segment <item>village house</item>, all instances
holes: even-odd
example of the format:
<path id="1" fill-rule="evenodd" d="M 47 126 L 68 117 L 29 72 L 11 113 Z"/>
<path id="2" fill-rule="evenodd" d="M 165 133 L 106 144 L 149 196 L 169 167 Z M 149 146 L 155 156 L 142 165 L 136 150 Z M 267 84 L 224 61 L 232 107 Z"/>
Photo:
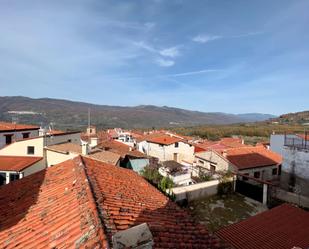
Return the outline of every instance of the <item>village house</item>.
<path id="1" fill-rule="evenodd" d="M 213 173 L 217 171 L 227 172 L 228 171 L 243 174 L 243 180 L 249 180 L 245 177 L 248 176 L 261 180 L 270 180 L 277 179 L 280 174 L 281 170 L 282 157 L 278 154 L 268 150 L 262 146 L 245 146 L 243 147 L 235 148 L 231 148 L 223 150 L 211 150 L 207 151 L 199 152 L 195 154 L 195 164 L 197 167 L 201 167 Z"/>
<path id="2" fill-rule="evenodd" d="M 180 164 L 175 161 L 171 160 L 172 161 L 165 161 L 160 164 L 162 165 L 158 170 L 161 175 L 165 177 L 167 177 L 171 179 L 175 185 L 182 186 L 190 185 L 195 183 L 194 181 L 191 177 L 191 172 L 190 167 L 186 166 Z"/>
<path id="3" fill-rule="evenodd" d="M 279 154 L 283 157 L 282 170 L 282 174 L 280 178 L 280 186 L 286 190 L 290 190 L 299 194 L 309 197 L 309 136 L 306 132 L 306 134 L 272 134 L 270 138 L 270 149 L 275 152 Z"/>
<path id="4" fill-rule="evenodd" d="M 0 149 L 16 141 L 29 138 L 36 137 L 39 135 L 39 131 L 40 127 L 38 126 L 30 125 L 18 124 L 14 123 L 0 122 Z"/>
<path id="5" fill-rule="evenodd" d="M 44 169 L 45 168 L 45 164 L 43 160 L 43 157 L 36 157 L 14 156 L 0 156 L 0 186 L 14 181 L 20 179 L 33 173 Z"/>
<path id="6" fill-rule="evenodd" d="M 0 150 L 0 155 L 21 156 L 29 156 L 44 157 L 44 147 L 65 142 L 69 142 L 77 144 L 80 144 L 80 132 L 59 132 L 58 132 L 41 136 L 34 137 L 20 140 L 14 142 L 6 146 Z"/>
<path id="7" fill-rule="evenodd" d="M 134 170 L 135 172 L 140 173 L 148 164 L 149 166 L 149 157 L 143 153 L 137 150 L 132 147 L 120 142 L 116 140 L 107 140 L 100 142 L 100 144 L 96 147 L 99 149 L 106 151 L 112 152 L 120 155 L 121 158 L 120 165 L 122 167 Z"/>
<path id="8" fill-rule="evenodd" d="M 207 229 L 201 224 L 196 223 L 187 211 L 182 209 L 133 171 L 111 165 L 89 158 L 79 156 L 26 177 L 22 179 L 0 187 L 0 245 L 7 249 L 20 247 L 25 248 L 110 248 L 118 249 L 125 248 L 229 248 L 231 247 L 215 235 L 208 233 Z"/>
<path id="9" fill-rule="evenodd" d="M 144 140 L 139 142 L 139 150 L 142 151 L 148 155 L 159 159 L 159 161 L 166 161 L 173 160 L 180 163 L 192 164 L 194 159 L 194 146 L 182 138 L 177 137 L 164 134 L 149 136 L 144 138 Z"/>
<path id="10" fill-rule="evenodd" d="M 103 162 L 116 166 L 120 166 L 121 157 L 119 154 L 109 151 L 99 149 L 95 148 L 95 149 L 90 148 L 87 143 L 76 144 L 72 143 L 60 143 L 62 144 L 57 144 L 49 146 L 45 148 L 46 152 L 46 159 L 47 167 L 50 167 L 54 165 L 75 157 L 78 155 L 81 155 L 96 159 Z"/>

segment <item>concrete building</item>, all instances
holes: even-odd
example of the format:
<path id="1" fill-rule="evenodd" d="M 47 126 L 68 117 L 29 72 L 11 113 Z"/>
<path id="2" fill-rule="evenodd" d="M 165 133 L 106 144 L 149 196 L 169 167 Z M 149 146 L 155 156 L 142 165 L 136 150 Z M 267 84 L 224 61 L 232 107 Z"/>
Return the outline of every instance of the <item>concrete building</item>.
<path id="1" fill-rule="evenodd" d="M 245 175 L 242 180 L 247 180 L 245 176 L 252 177 L 259 180 L 273 180 L 277 178 L 280 174 L 281 168 L 282 158 L 279 154 L 269 151 L 265 147 L 261 146 L 248 146 L 246 147 L 232 148 L 221 151 L 216 151 L 214 150 L 196 153 L 195 156 L 195 166 L 205 168 L 213 173 L 217 171 L 231 171 Z"/>
<path id="2" fill-rule="evenodd" d="M 21 124 L 17 124 L 4 122 L 0 122 L 0 149 L 16 141 L 29 138 L 36 137 L 39 135 L 39 126 L 27 125 Z"/>
<path id="3" fill-rule="evenodd" d="M 49 135 L 30 138 L 16 141 L 8 145 L 0 150 L 0 155 L 21 156 L 31 156 L 44 157 L 44 147 L 51 145 L 67 142 L 75 143 L 76 144 L 80 144 L 80 132 L 63 132 L 52 135 Z"/>
<path id="4" fill-rule="evenodd" d="M 304 134 L 287 134 L 289 135 L 281 134 L 275 134 L 271 135 L 270 142 L 270 149 L 275 152 L 279 153 L 283 157 L 282 170 L 282 174 L 280 180 L 280 184 L 282 188 L 290 190 L 306 196 L 309 196 L 309 136 Z"/>
<path id="5" fill-rule="evenodd" d="M 147 155 L 158 158 L 160 162 L 166 161 L 173 160 L 180 163 L 184 162 L 187 163 L 192 164 L 194 159 L 194 147 L 192 144 L 181 138 L 176 137 L 167 135 L 159 135 L 161 136 L 152 137 L 140 142 L 139 149 L 145 152 Z"/>

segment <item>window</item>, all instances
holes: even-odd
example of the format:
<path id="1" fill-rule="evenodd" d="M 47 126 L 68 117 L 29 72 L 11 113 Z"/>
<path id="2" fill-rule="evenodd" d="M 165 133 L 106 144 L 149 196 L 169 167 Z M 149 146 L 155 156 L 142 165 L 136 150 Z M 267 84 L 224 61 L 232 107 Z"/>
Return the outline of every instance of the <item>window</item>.
<path id="1" fill-rule="evenodd" d="M 254 178 L 260 178 L 260 173 L 261 172 L 258 171 L 254 172 Z"/>
<path id="2" fill-rule="evenodd" d="M 17 173 L 10 173 L 10 182 L 14 181 L 19 179 L 19 174 Z"/>
<path id="3" fill-rule="evenodd" d="M 29 138 L 30 132 L 26 132 L 28 133 L 22 133 L 23 138 L 26 139 L 24 138 Z"/>
<path id="4" fill-rule="evenodd" d="M 178 153 L 174 153 L 173 156 L 173 160 L 177 162 L 178 160 Z"/>
<path id="5" fill-rule="evenodd" d="M 212 165 L 210 165 L 210 169 L 211 173 L 215 173 L 216 169 L 216 166 Z"/>
<path id="6" fill-rule="evenodd" d="M 6 182 L 6 173 L 0 173 L 0 186 L 5 184 Z"/>
<path id="7" fill-rule="evenodd" d="M 246 175 L 242 177 L 243 182 L 244 181 L 247 181 L 248 179 L 249 178 L 245 176 L 249 176 L 249 173 L 245 173 L 244 175 Z"/>
<path id="8" fill-rule="evenodd" d="M 28 146 L 27 149 L 27 154 L 30 155 L 34 155 L 35 151 L 35 150 L 34 146 Z"/>
<path id="9" fill-rule="evenodd" d="M 277 175 L 278 171 L 277 168 L 273 168 L 275 169 L 272 169 L 272 175 Z"/>
<path id="10" fill-rule="evenodd" d="M 12 142 L 12 138 L 13 134 L 9 134 L 7 135 L 3 135 L 5 136 L 6 144 L 11 144 Z"/>
<path id="11" fill-rule="evenodd" d="M 175 142 L 175 148 L 178 148 L 179 147 L 179 143 L 177 142 Z"/>
<path id="12" fill-rule="evenodd" d="M 279 165 L 278 170 L 278 175 L 281 175 L 281 169 L 282 165 Z"/>

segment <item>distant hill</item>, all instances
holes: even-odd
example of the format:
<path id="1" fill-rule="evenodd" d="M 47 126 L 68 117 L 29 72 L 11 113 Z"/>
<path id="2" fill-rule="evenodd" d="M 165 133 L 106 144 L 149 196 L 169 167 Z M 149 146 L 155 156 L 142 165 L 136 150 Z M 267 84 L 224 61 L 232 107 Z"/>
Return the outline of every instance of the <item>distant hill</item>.
<path id="1" fill-rule="evenodd" d="M 281 124 L 296 124 L 305 125 L 309 125 L 309 111 L 305 111 L 301 112 L 291 113 L 280 115 L 279 117 L 270 119 L 270 122 L 277 122 Z"/>
<path id="2" fill-rule="evenodd" d="M 91 123 L 96 125 L 101 128 L 115 127 L 130 128 L 172 127 L 201 125 L 202 124 L 228 124 L 244 122 L 252 122 L 266 120 L 274 117 L 273 115 L 256 113 L 242 114 L 230 114 L 215 112 L 203 113 L 205 112 L 192 111 L 165 106 L 161 107 L 149 105 L 145 105 L 132 107 L 126 107 L 102 105 L 97 105 L 86 103 L 57 99 L 45 98 L 35 99 L 19 96 L 14 97 L 0 97 L 0 120 L 10 121 L 17 118 L 19 123 L 26 123 L 41 124 L 45 125 L 53 122 L 56 128 L 63 129 L 67 129 L 78 128 L 82 129 L 87 125 L 88 107 L 91 111 Z"/>

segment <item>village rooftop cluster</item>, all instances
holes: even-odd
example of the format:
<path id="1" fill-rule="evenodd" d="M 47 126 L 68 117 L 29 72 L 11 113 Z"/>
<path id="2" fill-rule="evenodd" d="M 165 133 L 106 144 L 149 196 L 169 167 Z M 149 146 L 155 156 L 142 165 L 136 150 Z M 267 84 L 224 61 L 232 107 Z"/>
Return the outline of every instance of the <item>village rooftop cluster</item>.
<path id="1" fill-rule="evenodd" d="M 263 248 L 267 249 L 280 248 L 309 248 L 309 213 L 304 209 L 309 208 L 309 137 L 305 134 L 273 134 L 270 138 L 270 143 L 245 144 L 241 137 L 229 137 L 214 141 L 193 137 L 185 136 L 166 130 L 139 131 L 116 128 L 103 131 L 89 125 L 84 132 L 76 131 L 67 132 L 58 130 L 45 129 L 39 126 L 0 122 L 0 248 L 181 248 Z M 268 210 L 244 220 L 221 228 L 213 233 L 208 231 L 207 227 L 194 219 L 187 207 L 188 202 L 216 194 L 227 194 L 236 192 L 258 201 Z M 154 173 L 162 180 L 158 183 L 147 177 L 147 172 Z"/>

